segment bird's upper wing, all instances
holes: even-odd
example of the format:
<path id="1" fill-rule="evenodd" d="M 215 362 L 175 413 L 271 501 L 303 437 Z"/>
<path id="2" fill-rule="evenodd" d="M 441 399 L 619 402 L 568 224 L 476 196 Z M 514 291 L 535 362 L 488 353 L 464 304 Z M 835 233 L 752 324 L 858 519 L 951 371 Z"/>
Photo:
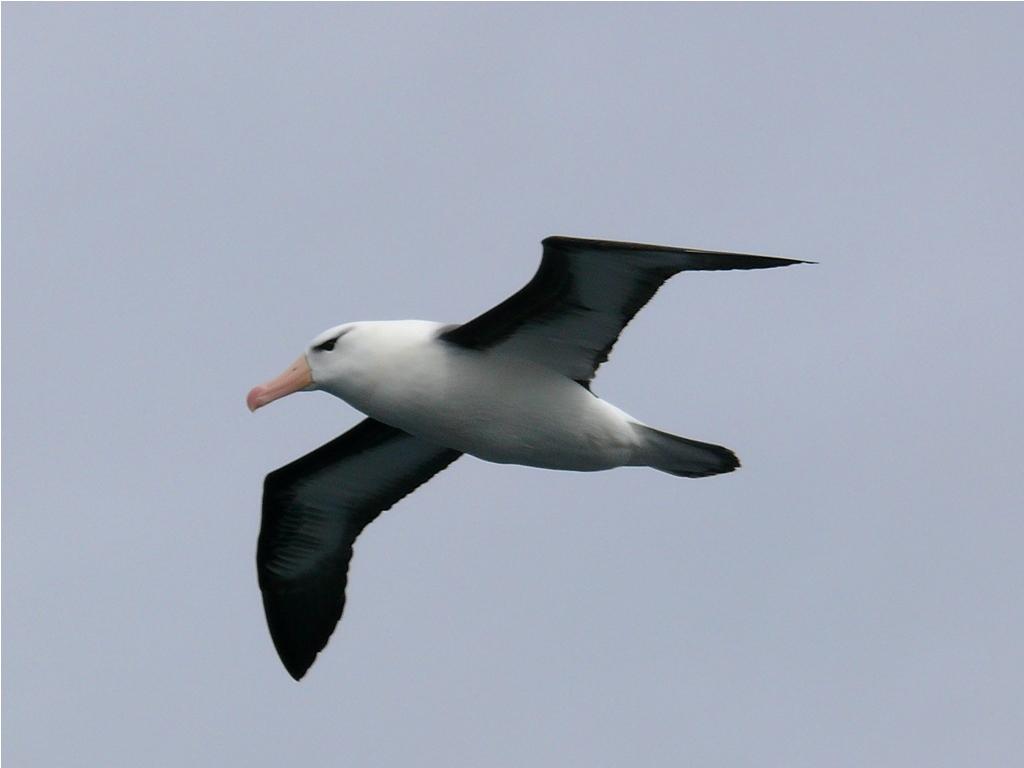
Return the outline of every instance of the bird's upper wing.
<path id="1" fill-rule="evenodd" d="M 473 320 L 445 331 L 440 338 L 455 344 L 474 349 L 495 348 L 549 367 L 587 385 L 600 365 L 606 360 L 622 329 L 670 276 L 685 270 L 722 270 L 767 268 L 807 262 L 779 258 L 642 244 L 555 236 L 545 239 L 542 261 L 532 280 L 517 293 Z"/>
<path id="2" fill-rule="evenodd" d="M 368 418 L 341 436 L 293 462 L 270 473 L 265 479 L 261 523 L 257 552 L 257 565 L 265 612 L 273 642 L 288 672 L 297 680 L 303 676 L 327 642 L 344 608 L 347 573 L 354 540 L 367 524 L 460 456 L 460 452 L 440 447 Z"/>

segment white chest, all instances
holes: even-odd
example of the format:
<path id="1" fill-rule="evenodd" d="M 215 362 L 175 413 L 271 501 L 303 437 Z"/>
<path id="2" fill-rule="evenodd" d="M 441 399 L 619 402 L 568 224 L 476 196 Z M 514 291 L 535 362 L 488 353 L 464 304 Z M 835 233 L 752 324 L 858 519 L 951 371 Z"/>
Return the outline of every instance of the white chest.
<path id="1" fill-rule="evenodd" d="M 324 387 L 372 417 L 420 437 L 492 461 L 562 469 L 603 469 L 628 463 L 636 440 L 628 416 L 562 375 L 528 361 L 481 352 L 469 351 L 436 340 L 437 325 L 425 324 L 400 337 L 392 335 L 361 357 L 356 370 Z"/>

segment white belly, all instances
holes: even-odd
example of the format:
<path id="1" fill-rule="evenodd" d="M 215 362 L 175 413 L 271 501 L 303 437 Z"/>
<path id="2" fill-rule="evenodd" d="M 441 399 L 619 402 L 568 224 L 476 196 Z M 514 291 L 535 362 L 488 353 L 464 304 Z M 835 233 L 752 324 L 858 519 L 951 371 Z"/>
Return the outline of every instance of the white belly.
<path id="1" fill-rule="evenodd" d="M 435 443 L 490 461 L 566 470 L 597 470 L 630 464 L 637 441 L 630 416 L 598 398 L 577 383 L 549 369 L 524 360 L 482 352 L 465 350 L 434 339 L 432 333 L 392 354 L 375 354 L 370 375 L 325 387 L 371 417 Z"/>

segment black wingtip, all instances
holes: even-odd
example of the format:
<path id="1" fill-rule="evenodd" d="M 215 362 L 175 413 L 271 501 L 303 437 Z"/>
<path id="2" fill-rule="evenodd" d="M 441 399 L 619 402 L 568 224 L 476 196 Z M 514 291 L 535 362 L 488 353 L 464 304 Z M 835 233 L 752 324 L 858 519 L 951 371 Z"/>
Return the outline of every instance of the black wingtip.
<path id="1" fill-rule="evenodd" d="M 333 634 L 344 607 L 344 596 L 339 600 L 319 591 L 284 593 L 280 594 L 264 589 L 263 594 L 264 609 L 272 641 L 280 659 L 288 673 L 294 680 L 299 681 L 308 671 Z M 339 591 L 344 595 L 344 576 L 341 575 Z"/>
<path id="2" fill-rule="evenodd" d="M 289 676 L 298 682 L 305 676 L 315 661 L 322 647 L 326 645 L 326 640 L 322 641 L 324 645 L 316 650 L 311 650 L 316 646 L 311 646 L 304 643 L 289 642 L 272 633 L 272 638 L 279 657 Z M 315 644 L 320 646 L 320 640 Z"/>
<path id="3" fill-rule="evenodd" d="M 790 259 L 779 257 L 760 257 L 771 259 L 777 263 L 768 266 L 783 266 L 781 267 L 803 264 L 815 265 L 819 262 L 814 261 Z"/>
<path id="4" fill-rule="evenodd" d="M 552 235 L 542 239 L 542 244 L 545 248 L 610 250 L 617 251 L 643 251 L 657 253 L 670 253 L 683 254 L 699 259 L 703 258 L 706 263 L 689 267 L 695 269 L 719 270 L 768 268 L 798 264 L 814 264 L 818 262 L 755 254 L 726 252 L 685 247 L 668 246 L 645 243 L 558 235 Z"/>
<path id="5" fill-rule="evenodd" d="M 300 681 L 306 674 L 313 664 L 320 650 L 314 650 L 307 643 L 299 643 L 281 638 L 279 634 L 275 635 L 272 631 L 272 638 L 279 657 L 288 674 L 296 681 Z"/>

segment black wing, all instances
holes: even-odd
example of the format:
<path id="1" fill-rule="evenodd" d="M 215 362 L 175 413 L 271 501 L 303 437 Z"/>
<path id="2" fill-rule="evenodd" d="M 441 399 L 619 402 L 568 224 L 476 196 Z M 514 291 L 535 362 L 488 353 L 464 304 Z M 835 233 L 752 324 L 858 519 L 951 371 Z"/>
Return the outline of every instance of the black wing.
<path id="1" fill-rule="evenodd" d="M 327 642 L 341 616 L 344 607 L 348 565 L 352 555 L 353 542 L 365 526 L 461 455 L 458 451 L 440 447 L 368 418 L 341 436 L 293 462 L 268 474 L 265 480 L 261 524 L 257 550 L 257 568 L 267 622 L 276 649 L 289 674 L 297 680 L 303 676 Z"/>
<path id="2" fill-rule="evenodd" d="M 780 258 L 641 244 L 554 236 L 543 240 L 543 257 L 538 271 L 523 289 L 485 313 L 442 334 L 444 340 L 473 349 L 495 348 L 547 366 L 586 385 L 592 379 L 598 367 L 606 360 L 621 331 L 669 277 L 683 270 L 723 270 L 768 268 L 806 262 Z"/>

